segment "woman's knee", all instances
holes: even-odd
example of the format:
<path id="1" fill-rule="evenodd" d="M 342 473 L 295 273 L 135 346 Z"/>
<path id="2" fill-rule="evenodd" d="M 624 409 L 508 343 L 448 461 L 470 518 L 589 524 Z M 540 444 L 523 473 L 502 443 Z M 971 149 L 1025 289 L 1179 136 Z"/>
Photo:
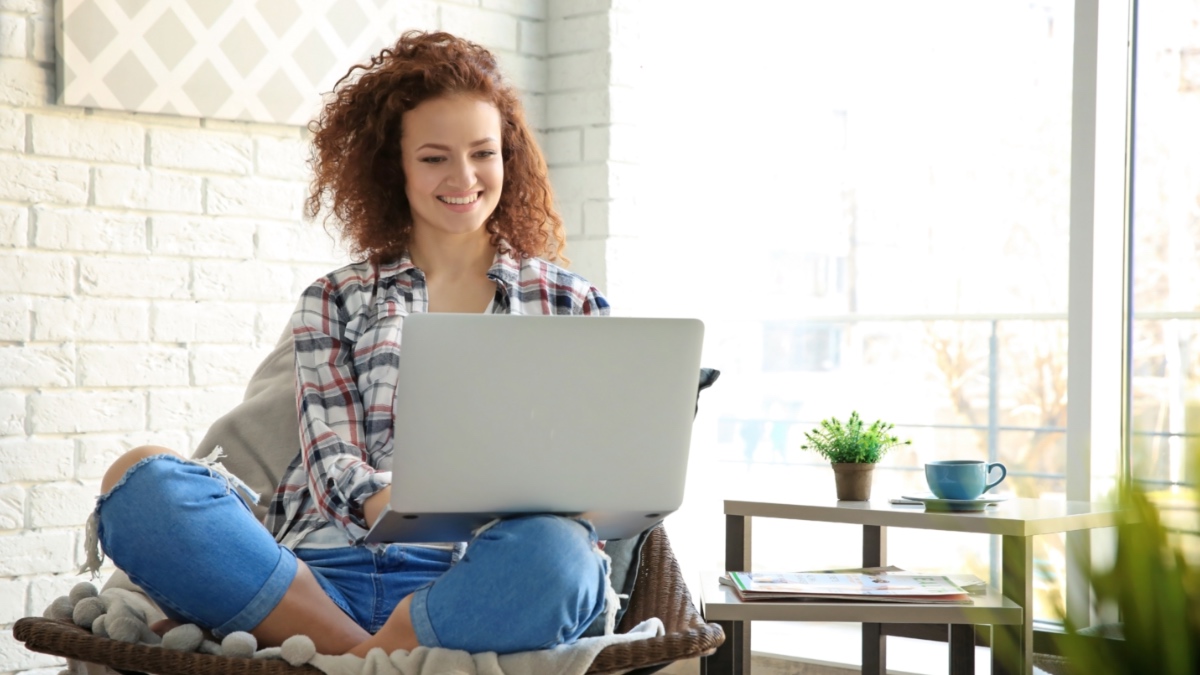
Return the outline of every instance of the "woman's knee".
<path id="1" fill-rule="evenodd" d="M 558 639 L 576 637 L 603 607 L 608 571 L 606 560 L 597 550 L 595 533 L 590 527 L 572 519 L 553 516 L 535 516 L 506 521 L 496 526 L 499 549 L 492 549 L 487 556 L 489 572 L 481 576 L 493 576 L 490 582 L 506 586 L 507 597 L 499 602 L 508 608 L 493 607 L 501 616 L 514 611 L 521 616 L 513 618 L 537 627 L 536 634 L 556 634 Z M 467 556 L 472 554 L 469 546 Z"/>
<path id="2" fill-rule="evenodd" d="M 157 455 L 167 454 L 182 457 L 178 453 L 161 446 L 146 445 L 137 447 L 121 455 L 107 470 L 102 480 L 100 493 L 105 494 L 111 491 L 120 481 L 123 476 L 134 466 L 144 459 Z"/>
<path id="3" fill-rule="evenodd" d="M 608 568 L 595 545 L 595 533 L 590 527 L 570 519 L 548 516 L 536 516 L 505 520 L 484 531 L 469 546 L 463 560 L 430 586 L 415 593 L 412 605 L 412 621 L 421 644 L 473 651 L 494 651 L 502 653 L 548 648 L 577 639 L 604 608 Z"/>

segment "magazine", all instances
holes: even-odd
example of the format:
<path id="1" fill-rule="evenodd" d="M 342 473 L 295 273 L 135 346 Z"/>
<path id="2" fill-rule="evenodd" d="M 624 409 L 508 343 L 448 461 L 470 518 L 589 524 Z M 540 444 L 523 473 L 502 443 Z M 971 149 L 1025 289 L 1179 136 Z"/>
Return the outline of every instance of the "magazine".
<path id="1" fill-rule="evenodd" d="M 721 582 L 732 587 L 742 601 L 778 600 L 800 601 L 815 600 L 836 600 L 860 602 L 882 602 L 956 604 L 972 604 L 970 594 L 945 575 L 930 575 L 906 572 L 894 567 L 849 569 L 806 572 L 728 572 Z"/>

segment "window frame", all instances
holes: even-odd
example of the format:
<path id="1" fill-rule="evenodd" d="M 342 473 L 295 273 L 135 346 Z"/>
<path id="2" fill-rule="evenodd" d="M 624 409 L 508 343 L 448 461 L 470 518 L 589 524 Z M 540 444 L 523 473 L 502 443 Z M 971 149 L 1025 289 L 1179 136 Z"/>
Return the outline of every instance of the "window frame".
<path id="1" fill-rule="evenodd" d="M 1076 0 L 1073 48 L 1070 203 L 1069 226 L 1067 482 L 1067 500 L 1093 502 L 1130 477 L 1130 442 L 1132 295 L 1132 203 L 1134 92 L 1137 0 Z M 1066 616 L 1078 625 L 1088 625 L 1093 617 L 1088 577 L 1094 559 L 1105 557 L 1112 544 L 1111 532 L 1068 532 L 1067 541 Z"/>

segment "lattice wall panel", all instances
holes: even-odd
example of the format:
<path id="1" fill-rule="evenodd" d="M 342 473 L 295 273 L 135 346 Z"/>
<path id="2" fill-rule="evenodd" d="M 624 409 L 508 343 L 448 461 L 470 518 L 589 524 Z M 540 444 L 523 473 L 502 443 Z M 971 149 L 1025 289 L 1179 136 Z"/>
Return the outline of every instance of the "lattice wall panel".
<path id="1" fill-rule="evenodd" d="M 347 69 L 396 39 L 396 0 L 58 0 L 59 104 L 97 108 L 298 125 L 306 124 L 319 110 L 322 93 L 328 92 Z"/>

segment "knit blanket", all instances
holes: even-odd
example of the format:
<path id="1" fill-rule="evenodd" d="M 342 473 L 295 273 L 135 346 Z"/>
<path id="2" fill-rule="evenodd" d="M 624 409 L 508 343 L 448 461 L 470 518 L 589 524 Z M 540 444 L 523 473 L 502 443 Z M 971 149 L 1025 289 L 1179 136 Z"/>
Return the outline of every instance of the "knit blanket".
<path id="1" fill-rule="evenodd" d="M 306 662 L 329 675 L 584 675 L 599 652 L 609 645 L 664 635 L 663 623 L 655 617 L 640 623 L 627 633 L 586 638 L 550 649 L 501 655 L 491 652 L 473 654 L 463 651 L 440 648 L 419 647 L 413 650 L 396 650 L 389 654 L 381 648 L 372 649 L 365 658 L 352 655 L 335 656 L 315 654 Z M 267 650 L 262 650 L 259 656 L 273 656 Z"/>

